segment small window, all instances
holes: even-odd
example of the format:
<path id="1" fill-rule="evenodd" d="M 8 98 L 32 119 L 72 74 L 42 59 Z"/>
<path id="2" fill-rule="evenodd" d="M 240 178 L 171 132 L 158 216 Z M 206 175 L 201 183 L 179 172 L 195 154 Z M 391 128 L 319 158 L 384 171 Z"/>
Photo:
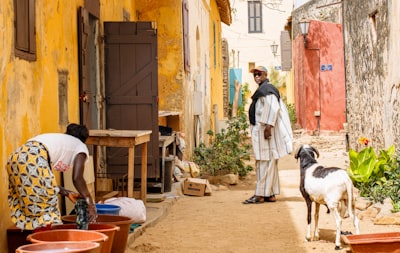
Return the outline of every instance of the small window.
<path id="1" fill-rule="evenodd" d="M 35 23 L 36 19 L 35 14 L 35 0 L 14 0 L 15 22 L 15 54 L 16 56 L 29 61 L 36 61 L 36 38 Z"/>
<path id="2" fill-rule="evenodd" d="M 261 1 L 248 1 L 248 29 L 249 33 L 262 33 L 262 5 Z"/>

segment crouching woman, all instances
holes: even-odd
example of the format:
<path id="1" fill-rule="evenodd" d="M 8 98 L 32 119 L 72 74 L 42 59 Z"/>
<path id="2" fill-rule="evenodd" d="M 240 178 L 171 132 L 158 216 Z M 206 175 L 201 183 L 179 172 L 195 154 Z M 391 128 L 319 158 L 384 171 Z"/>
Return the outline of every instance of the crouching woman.
<path id="1" fill-rule="evenodd" d="M 19 228 L 23 230 L 40 230 L 53 224 L 62 223 L 58 200 L 58 194 L 66 196 L 74 202 L 79 198 L 85 199 L 88 205 L 88 217 L 89 221 L 94 221 L 97 216 L 95 203 L 91 197 L 83 175 L 85 164 L 89 155 L 88 149 L 85 142 L 88 137 L 89 132 L 85 125 L 71 124 L 67 126 L 66 133 L 47 133 L 36 136 L 30 139 L 11 154 L 6 165 L 9 180 L 8 195 L 8 201 L 11 213 L 12 222 Z M 57 185 L 53 171 L 63 172 L 73 168 L 72 176 L 73 174 L 72 182 L 79 193 L 75 193 Z"/>

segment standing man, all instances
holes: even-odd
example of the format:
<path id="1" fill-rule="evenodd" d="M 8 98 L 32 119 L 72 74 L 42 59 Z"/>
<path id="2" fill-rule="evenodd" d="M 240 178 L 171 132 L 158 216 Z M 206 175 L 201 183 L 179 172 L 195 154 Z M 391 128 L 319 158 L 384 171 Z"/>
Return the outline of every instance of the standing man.
<path id="1" fill-rule="evenodd" d="M 278 168 L 278 159 L 291 153 L 293 149 L 293 136 L 289 117 L 287 109 L 280 96 L 278 89 L 271 84 L 268 79 L 268 70 L 263 66 L 259 66 L 249 71 L 253 74 L 255 82 L 260 86 L 252 96 L 252 102 L 249 109 L 249 116 L 253 150 L 256 162 L 256 173 L 257 181 L 255 193 L 252 197 L 242 202 L 245 204 L 255 204 L 267 202 L 276 202 L 276 197 L 274 196 L 280 194 L 280 190 Z"/>

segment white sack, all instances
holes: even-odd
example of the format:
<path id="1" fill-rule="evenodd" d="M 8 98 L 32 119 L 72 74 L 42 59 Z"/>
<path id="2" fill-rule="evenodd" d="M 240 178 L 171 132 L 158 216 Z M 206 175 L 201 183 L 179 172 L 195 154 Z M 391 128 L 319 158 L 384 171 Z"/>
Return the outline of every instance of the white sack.
<path id="1" fill-rule="evenodd" d="M 133 198 L 123 197 L 119 197 L 117 198 L 113 198 L 107 199 L 103 202 L 107 204 L 117 205 L 121 207 L 121 209 L 119 215 L 129 217 L 133 219 L 133 223 L 142 223 L 146 221 L 146 208 L 142 200 L 138 200 Z"/>

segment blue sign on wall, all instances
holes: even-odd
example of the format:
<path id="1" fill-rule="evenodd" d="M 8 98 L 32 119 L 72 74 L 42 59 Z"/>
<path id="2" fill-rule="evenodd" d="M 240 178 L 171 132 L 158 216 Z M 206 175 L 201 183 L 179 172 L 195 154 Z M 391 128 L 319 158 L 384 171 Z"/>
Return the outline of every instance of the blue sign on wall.
<path id="1" fill-rule="evenodd" d="M 230 102 L 231 106 L 233 104 L 234 90 L 234 80 L 238 80 L 237 81 L 242 84 L 242 69 L 240 68 L 235 69 L 231 68 L 229 70 L 229 78 L 230 96 Z M 241 89 L 240 91 L 238 105 L 239 106 L 243 105 L 242 104 L 242 98 Z"/>
<path id="2" fill-rule="evenodd" d="M 333 69 L 333 68 L 332 64 L 324 64 L 320 66 L 320 70 L 323 71 L 332 71 Z"/>

